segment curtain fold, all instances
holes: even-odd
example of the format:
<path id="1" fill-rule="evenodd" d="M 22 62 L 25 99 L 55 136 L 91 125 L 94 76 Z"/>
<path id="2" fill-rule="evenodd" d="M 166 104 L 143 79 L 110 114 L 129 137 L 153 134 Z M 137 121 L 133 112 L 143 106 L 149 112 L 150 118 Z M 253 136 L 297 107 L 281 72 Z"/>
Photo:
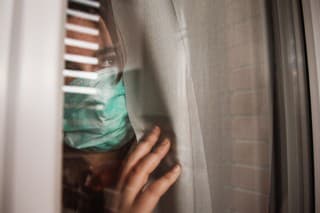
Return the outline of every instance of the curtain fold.
<path id="1" fill-rule="evenodd" d="M 122 34 L 127 51 L 127 64 L 124 76 L 127 89 L 127 96 L 130 118 L 138 137 L 147 129 L 156 124 L 162 128 L 164 137 L 168 135 L 173 141 L 172 150 L 158 171 L 160 173 L 171 167 L 176 161 L 182 165 L 183 173 L 179 180 L 160 202 L 157 212 L 181 212 L 185 213 L 200 212 L 212 212 L 208 173 L 196 101 L 190 69 L 190 64 L 188 42 L 188 37 L 185 30 L 184 15 L 180 2 L 169 0 L 138 0 L 131 1 L 114 1 L 113 5 L 118 26 Z"/>

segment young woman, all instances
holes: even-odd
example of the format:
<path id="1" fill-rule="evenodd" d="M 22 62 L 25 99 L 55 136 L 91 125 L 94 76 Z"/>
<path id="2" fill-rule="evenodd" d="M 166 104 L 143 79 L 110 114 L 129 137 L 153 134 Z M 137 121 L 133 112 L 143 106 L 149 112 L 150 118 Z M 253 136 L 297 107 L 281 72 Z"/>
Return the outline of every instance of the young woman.
<path id="1" fill-rule="evenodd" d="M 170 148 L 169 138 L 162 141 L 160 145 L 156 145 L 160 135 L 160 127 L 155 127 L 141 142 L 136 143 L 134 132 L 129 120 L 126 106 L 125 87 L 121 74 L 125 64 L 125 55 L 119 32 L 116 27 L 113 17 L 111 1 L 102 2 L 99 10 L 83 6 L 75 1 L 70 1 L 69 9 L 89 13 L 100 14 L 99 20 L 90 20 L 71 13 L 67 16 L 67 25 L 72 26 L 78 26 L 97 30 L 99 34 L 91 34 L 80 32 L 73 27 L 67 28 L 66 37 L 72 41 L 83 41 L 98 44 L 98 49 L 81 47 L 66 43 L 66 54 L 78 55 L 98 58 L 98 64 L 82 63 L 71 61 L 66 61 L 66 69 L 79 70 L 97 73 L 97 79 L 91 80 L 65 78 L 65 85 L 95 88 L 99 92 L 95 95 L 75 94 L 66 94 L 64 106 L 64 150 L 63 193 L 64 210 L 79 212 L 151 212 L 155 207 L 159 199 L 176 180 L 182 170 L 178 165 L 161 178 L 146 187 L 150 173 L 155 170 Z"/>

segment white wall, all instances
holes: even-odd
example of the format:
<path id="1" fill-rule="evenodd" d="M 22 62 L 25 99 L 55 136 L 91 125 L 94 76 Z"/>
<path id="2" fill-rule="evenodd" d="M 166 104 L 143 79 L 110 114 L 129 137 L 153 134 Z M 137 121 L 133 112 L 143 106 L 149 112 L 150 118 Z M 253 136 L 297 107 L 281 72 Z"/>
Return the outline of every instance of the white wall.
<path id="1" fill-rule="evenodd" d="M 2 31 L 0 39 L 1 77 L 1 92 L 8 92 L 0 95 L 2 108 L 4 104 L 8 109 L 1 108 L 0 129 L 6 132 L 0 132 L 1 140 L 1 146 L 0 151 L 4 151 L 1 161 L 4 167 L 0 167 L 0 175 L 3 180 L 4 187 L 0 188 L 3 202 L 1 212 L 17 212 L 47 213 L 60 212 L 61 170 L 61 143 L 62 121 L 62 96 L 61 87 L 62 77 L 61 73 L 63 60 L 63 28 L 65 1 L 61 0 L 50 1 L 38 0 L 26 0 L 22 1 L 2 0 L 0 10 L 0 14 Z M 6 91 L 3 85 L 2 81 L 8 82 Z M 10 17 L 14 18 L 10 25 Z"/>

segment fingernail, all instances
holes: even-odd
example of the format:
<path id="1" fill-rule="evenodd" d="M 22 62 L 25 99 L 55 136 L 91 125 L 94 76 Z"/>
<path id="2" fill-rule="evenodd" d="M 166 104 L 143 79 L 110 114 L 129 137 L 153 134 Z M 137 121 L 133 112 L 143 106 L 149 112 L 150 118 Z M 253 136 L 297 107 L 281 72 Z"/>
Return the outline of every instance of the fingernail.
<path id="1" fill-rule="evenodd" d="M 155 132 L 159 132 L 160 131 L 160 127 L 159 126 L 155 126 L 152 131 Z"/>
<path id="2" fill-rule="evenodd" d="M 170 143 L 170 140 L 168 139 L 164 139 L 162 143 L 160 144 L 163 146 L 164 146 Z"/>
<path id="3" fill-rule="evenodd" d="M 173 170 L 173 172 L 178 173 L 179 173 L 181 169 L 180 165 L 176 165 Z"/>

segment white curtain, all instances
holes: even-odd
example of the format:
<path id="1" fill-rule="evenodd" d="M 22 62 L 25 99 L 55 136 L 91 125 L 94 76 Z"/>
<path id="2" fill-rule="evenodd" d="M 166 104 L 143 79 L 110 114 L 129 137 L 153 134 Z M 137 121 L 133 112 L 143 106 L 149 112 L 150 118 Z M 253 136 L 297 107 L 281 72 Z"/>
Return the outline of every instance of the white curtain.
<path id="1" fill-rule="evenodd" d="M 151 125 L 158 124 L 163 130 L 164 135 L 168 136 L 175 142 L 170 155 L 165 161 L 161 169 L 167 169 L 177 161 L 182 165 L 183 173 L 178 182 L 166 195 L 161 201 L 158 210 L 160 212 L 181 212 L 185 213 L 200 212 L 212 212 L 210 191 L 206 161 L 196 102 L 190 68 L 189 47 L 183 8 L 180 2 L 169 0 L 118 0 L 113 2 L 115 18 L 125 43 L 128 59 L 124 77 L 126 82 L 128 106 L 131 121 L 139 138 L 143 131 L 151 127 Z"/>

